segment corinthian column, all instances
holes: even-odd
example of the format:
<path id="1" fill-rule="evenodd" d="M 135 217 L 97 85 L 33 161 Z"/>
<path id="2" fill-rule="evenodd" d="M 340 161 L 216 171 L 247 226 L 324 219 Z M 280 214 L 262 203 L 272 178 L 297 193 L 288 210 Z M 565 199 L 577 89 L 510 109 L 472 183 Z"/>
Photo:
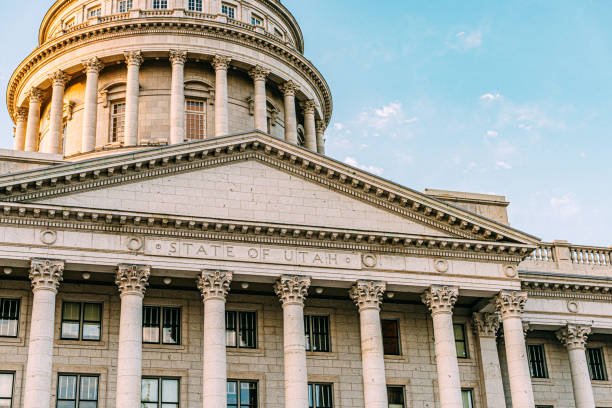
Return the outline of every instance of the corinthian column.
<path id="1" fill-rule="evenodd" d="M 97 57 L 93 57 L 81 63 L 86 71 L 86 82 L 84 108 L 82 137 L 81 144 L 81 153 L 91 152 L 95 149 L 96 141 L 97 117 L 97 104 L 98 86 L 99 74 L 104 65 L 100 61 Z"/>
<path id="2" fill-rule="evenodd" d="M 275 293 L 279 296 L 283 310 L 284 369 L 285 391 L 285 408 L 308 408 L 308 379 L 307 374 L 304 319 L 304 303 L 311 281 L 310 277 L 296 276 L 281 276 L 274 286 Z"/>
<path id="3" fill-rule="evenodd" d="M 228 95 L 228 86 L 227 75 L 231 60 L 231 58 L 225 56 L 217 55 L 213 58 L 212 64 L 215 70 L 216 75 L 215 98 L 215 136 L 221 136 L 229 134 L 229 118 Z"/>
<path id="4" fill-rule="evenodd" d="M 451 286 L 444 286 L 432 285 L 429 289 L 422 294 L 421 299 L 428 307 L 432 315 L 435 343 L 435 353 L 437 368 L 440 403 L 440 408 L 463 408 L 462 402 L 460 378 L 457 357 L 452 318 L 453 308 L 458 296 L 458 288 Z"/>
<path id="5" fill-rule="evenodd" d="M 264 68 L 260 66 L 256 66 L 250 70 L 249 73 L 254 82 L 254 107 L 255 113 L 254 115 L 255 129 L 266 133 L 268 132 L 267 119 L 266 81 L 266 77 L 270 74 L 270 70 Z"/>
<path id="6" fill-rule="evenodd" d="M 170 50 L 170 60 L 172 67 L 171 96 L 171 104 L 170 108 L 171 112 L 170 125 L 170 144 L 184 143 L 185 139 L 185 103 L 184 68 L 187 58 L 188 52 L 183 50 Z"/>
<path id="7" fill-rule="evenodd" d="M 24 394 L 24 408 L 49 408 L 51 401 L 51 390 L 55 309 L 57 290 L 62 279 L 64 262 L 59 260 L 33 259 L 31 263 L 29 277 L 32 283 L 33 297 L 31 322 L 28 349 L 28 355 Z"/>
<path id="8" fill-rule="evenodd" d="M 33 152 L 37 150 L 40 127 L 40 111 L 43 93 L 39 88 L 32 88 L 29 94 L 29 105 L 27 125 L 25 144 L 25 151 Z"/>
<path id="9" fill-rule="evenodd" d="M 521 318 L 521 314 L 527 299 L 527 294 L 523 292 L 507 291 L 501 291 L 496 299 L 496 304 L 497 310 L 501 313 L 504 333 L 504 340 L 505 344 L 512 403 L 513 407 L 530 408 L 534 408 L 534 399 L 526 349 L 523 323 Z"/>
<path id="10" fill-rule="evenodd" d="M 14 150 L 22 151 L 25 149 L 26 131 L 27 124 L 28 108 L 18 108 L 16 112 L 16 125 L 14 145 Z"/>
<path id="11" fill-rule="evenodd" d="M 324 121 L 320 120 L 316 120 L 316 136 L 317 152 L 322 155 L 325 154 L 325 140 L 324 136 L 325 130 L 325 125 Z"/>
<path id="12" fill-rule="evenodd" d="M 134 146 L 138 144 L 138 131 L 139 109 L 139 72 L 143 59 L 141 51 L 130 51 L 124 53 L 126 59 L 127 67 L 126 94 L 125 128 L 124 133 L 124 146 Z"/>
<path id="13" fill-rule="evenodd" d="M 586 356 L 586 348 L 587 339 L 591 332 L 591 326 L 581 325 L 569 324 L 555 333 L 561 343 L 565 345 L 568 351 L 575 402 L 576 408 L 591 408 L 595 407 L 594 396 Z"/>
<path id="14" fill-rule="evenodd" d="M 316 133 L 315 124 L 315 112 L 316 106 L 314 100 L 309 100 L 299 104 L 303 110 L 304 114 L 305 147 L 312 151 L 317 151 Z"/>
<path id="15" fill-rule="evenodd" d="M 58 154 L 63 153 L 61 148 L 62 130 L 62 125 L 64 101 L 64 97 L 65 85 L 69 78 L 63 71 L 59 70 L 52 74 L 50 78 L 52 82 L 52 97 L 50 111 L 50 126 L 49 137 L 50 139 L 43 152 L 47 153 Z"/>
<path id="16" fill-rule="evenodd" d="M 285 129 L 285 140 L 290 143 L 294 144 L 298 144 L 297 125 L 297 121 L 295 105 L 295 94 L 299 87 L 295 82 L 290 80 L 279 87 L 284 96 L 284 107 L 285 111 L 284 115 Z"/>
<path id="17" fill-rule="evenodd" d="M 198 288 L 200 289 L 204 305 L 203 361 L 203 408 L 227 407 L 227 379 L 226 356 L 225 309 L 226 298 L 229 291 L 233 273 L 224 271 L 208 271 L 204 270 L 198 278 Z"/>
<path id="18" fill-rule="evenodd" d="M 120 325 L 118 351 L 116 401 L 116 407 L 127 408 L 139 408 L 141 404 L 142 345 L 142 319 L 143 299 L 150 274 L 150 266 L 120 264 L 117 269 L 116 280 L 120 293 L 121 302 Z"/>
<path id="19" fill-rule="evenodd" d="M 473 313 L 473 328 L 479 342 L 481 372 L 483 378 L 486 406 L 492 408 L 499 408 L 505 406 L 505 400 L 501 370 L 497 347 L 496 335 L 500 325 L 500 319 L 498 313 Z"/>

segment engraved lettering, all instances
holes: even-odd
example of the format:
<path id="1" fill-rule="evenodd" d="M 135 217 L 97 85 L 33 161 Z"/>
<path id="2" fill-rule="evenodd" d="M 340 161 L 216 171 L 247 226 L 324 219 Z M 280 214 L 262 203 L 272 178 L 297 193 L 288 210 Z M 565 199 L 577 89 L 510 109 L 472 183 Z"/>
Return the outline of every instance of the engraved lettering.
<path id="1" fill-rule="evenodd" d="M 171 242 L 170 245 L 170 249 L 169 253 L 172 254 L 176 253 L 177 251 L 177 243 L 175 242 Z M 161 249 L 161 244 L 160 247 Z"/>
<path id="2" fill-rule="evenodd" d="M 323 264 L 323 260 L 322 259 L 318 253 L 316 253 L 313 260 L 313 263 Z"/>
<path id="3" fill-rule="evenodd" d="M 185 255 L 190 255 L 190 251 L 193 244 L 189 243 L 183 243 L 183 245 L 185 249 Z"/>
<path id="4" fill-rule="evenodd" d="M 327 263 L 330 265 L 336 265 L 338 264 L 337 255 L 335 254 L 329 254 L 328 252 L 327 257 Z"/>
<path id="5" fill-rule="evenodd" d="M 206 256 L 208 255 L 206 250 L 204 246 L 205 245 L 200 245 L 196 253 L 196 255 L 200 256 L 201 255 Z"/>
<path id="6" fill-rule="evenodd" d="M 234 251 L 234 247 L 233 246 L 230 246 L 226 247 L 226 256 L 229 257 L 234 258 L 235 256 L 233 252 Z"/>
<path id="7" fill-rule="evenodd" d="M 298 258 L 298 262 L 301 263 L 306 263 L 306 255 L 309 253 L 304 251 L 299 251 L 297 252 Z"/>
<path id="8" fill-rule="evenodd" d="M 294 255 L 294 251 L 290 250 L 285 250 L 284 253 L 284 257 L 285 261 L 290 262 L 294 261 L 293 260 Z"/>
<path id="9" fill-rule="evenodd" d="M 219 253 L 219 249 L 222 249 L 222 247 L 218 245 L 211 245 L 214 249 L 214 256 L 216 257 L 220 256 Z"/>

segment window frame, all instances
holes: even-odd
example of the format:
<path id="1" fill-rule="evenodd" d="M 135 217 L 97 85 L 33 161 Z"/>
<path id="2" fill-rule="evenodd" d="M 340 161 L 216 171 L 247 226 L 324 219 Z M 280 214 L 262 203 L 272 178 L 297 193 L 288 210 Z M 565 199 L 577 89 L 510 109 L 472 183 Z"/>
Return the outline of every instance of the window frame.
<path id="1" fill-rule="evenodd" d="M 133 9 L 133 0 L 119 0 L 117 4 L 117 9 L 118 13 L 124 13 L 128 12 Z"/>
<path id="2" fill-rule="evenodd" d="M 226 326 L 226 348 L 235 349 L 257 349 L 259 344 L 258 339 L 258 312 L 250 310 L 226 310 L 225 318 Z M 241 321 L 240 316 L 245 314 L 252 315 L 252 320 L 254 324 L 254 328 L 252 330 L 252 337 L 254 342 L 253 346 L 240 346 L 241 330 L 250 330 L 252 329 L 241 329 Z M 228 328 L 227 330 L 228 314 L 234 314 L 235 316 L 234 321 L 235 323 L 233 331 L 235 345 L 233 346 L 227 344 Z"/>
<path id="3" fill-rule="evenodd" d="M 60 312 L 60 340 L 65 341 L 99 342 L 102 340 L 103 320 L 103 302 L 84 302 L 67 300 L 63 300 Z M 66 304 L 79 304 L 79 321 L 71 320 L 64 319 L 64 308 Z M 99 335 L 97 339 L 87 339 L 83 338 L 84 327 L 86 323 L 99 323 Z M 99 305 L 99 314 L 100 318 L 99 322 L 93 321 L 85 321 L 85 305 Z M 64 322 L 77 322 L 79 326 L 79 331 L 78 338 L 65 337 L 63 328 Z"/>
<path id="4" fill-rule="evenodd" d="M 12 408 L 15 397 L 15 388 L 16 376 L 16 372 L 12 371 L 0 371 L 0 375 L 9 375 L 12 377 L 10 397 L 1 397 L 0 395 L 0 400 L 6 401 L 7 399 L 9 402 L 9 408 Z"/>
<path id="5" fill-rule="evenodd" d="M 383 352 L 385 356 L 401 356 L 402 354 L 401 340 L 400 329 L 400 318 L 381 318 L 381 326 L 383 337 Z M 387 353 L 385 349 L 385 338 L 389 338 L 389 336 L 385 336 L 384 327 L 383 328 L 384 322 L 394 322 L 396 325 L 396 330 L 395 337 L 397 341 L 397 353 Z"/>
<path id="6" fill-rule="evenodd" d="M 157 10 L 164 10 L 168 9 L 168 0 L 152 0 L 151 7 L 152 9 Z"/>
<path id="7" fill-rule="evenodd" d="M 308 392 L 309 408 L 334 408 L 334 384 L 326 382 L 308 382 Z M 317 387 L 324 387 L 329 390 L 329 400 L 332 405 L 324 406 L 319 406 L 316 401 L 315 394 L 317 390 Z M 312 402 L 312 405 L 309 403 Z"/>
<path id="8" fill-rule="evenodd" d="M 158 397 L 158 401 L 154 402 L 149 402 L 143 401 L 141 395 L 141 404 L 157 404 L 157 407 L 160 408 L 167 404 L 171 404 L 176 405 L 176 408 L 180 408 L 181 404 L 181 377 L 151 376 L 144 376 L 144 374 L 141 378 L 141 388 L 144 380 L 156 380 L 158 389 L 157 393 Z M 164 380 L 177 382 L 177 402 L 167 402 L 163 401 L 163 382 Z"/>
<path id="9" fill-rule="evenodd" d="M 586 347 L 585 351 L 586 355 L 590 378 L 593 381 L 608 381 L 608 377 L 607 368 L 605 360 L 605 355 L 603 347 Z M 599 376 L 596 378 L 594 367 L 595 364 L 592 359 L 591 351 L 598 351 L 600 360 L 599 374 L 601 374 L 601 377 Z"/>
<path id="10" fill-rule="evenodd" d="M 111 103 L 109 111 L 110 114 L 109 119 L 109 127 L 110 125 L 108 143 L 114 144 L 123 143 L 125 139 L 125 127 L 126 105 L 126 100 L 118 100 Z M 118 106 L 122 106 L 124 110 L 120 113 L 116 113 L 114 108 Z M 117 119 L 117 122 L 114 120 Z M 117 123 L 117 126 L 114 125 Z"/>
<path id="11" fill-rule="evenodd" d="M 205 99 L 191 98 L 185 98 L 185 140 L 190 141 L 203 140 L 207 138 L 207 102 Z M 190 137 L 189 131 L 189 127 L 190 115 L 195 118 L 197 117 L 201 122 L 199 127 L 201 127 L 202 133 L 201 138 Z M 189 109 L 190 104 L 194 105 L 196 104 L 202 107 L 202 111 L 190 110 Z"/>
<path id="12" fill-rule="evenodd" d="M 466 323 L 457 323 L 453 322 L 453 330 L 455 347 L 457 351 L 457 343 L 462 343 L 465 351 L 465 355 L 461 356 L 457 353 L 457 358 L 463 360 L 470 359 L 469 345 L 468 340 Z M 461 327 L 463 339 L 457 339 L 455 331 L 455 327 Z"/>
<path id="13" fill-rule="evenodd" d="M 466 407 L 464 405 L 464 408 L 475 408 L 474 393 L 474 389 L 472 388 L 463 388 L 461 389 L 462 399 L 462 403 L 463 401 L 463 397 L 464 393 L 468 393 L 470 399 L 469 402 L 470 406 Z"/>
<path id="14" fill-rule="evenodd" d="M 262 27 L 262 29 L 265 25 L 265 18 L 260 16 L 260 15 L 255 13 L 251 13 L 251 25 L 253 25 L 255 27 Z"/>
<path id="15" fill-rule="evenodd" d="M 182 336 L 183 332 L 182 325 L 182 321 L 183 311 L 181 306 L 157 305 L 143 305 L 143 316 L 142 327 L 143 333 L 142 340 L 142 344 L 158 345 L 163 346 L 182 346 Z M 165 342 L 164 340 L 165 318 L 165 310 L 176 310 L 178 313 L 177 320 L 178 324 L 177 342 L 173 343 Z M 149 326 L 145 326 L 145 308 L 158 309 L 158 319 L 159 321 L 156 326 Z M 152 328 L 154 327 L 158 329 L 158 341 L 155 342 L 151 341 L 145 341 L 144 332 L 145 328 Z"/>
<path id="16" fill-rule="evenodd" d="M 387 394 L 388 400 L 389 401 L 389 390 L 392 389 L 400 389 L 401 391 L 402 399 L 401 406 L 402 408 L 406 408 L 406 403 L 407 399 L 406 398 L 406 387 L 402 385 L 388 385 L 386 386 L 387 390 Z M 390 406 L 391 402 L 389 402 L 389 406 Z M 396 404 L 394 405 L 398 405 L 400 404 Z"/>
<path id="17" fill-rule="evenodd" d="M 549 379 L 549 372 L 547 366 L 546 352 L 544 344 L 527 344 L 527 354 L 529 367 L 530 371 L 530 375 L 532 379 Z M 536 348 L 541 350 L 541 361 L 532 361 L 532 354 L 531 350 Z M 541 369 L 542 373 L 534 373 L 534 364 L 538 364 L 536 363 L 541 363 L 542 365 Z"/>
<path id="18" fill-rule="evenodd" d="M 90 7 L 87 11 L 87 17 L 88 19 L 100 17 L 102 13 L 102 9 L 101 5 L 97 5 Z M 96 14 L 91 14 L 94 13 Z"/>
<path id="19" fill-rule="evenodd" d="M 187 5 L 188 7 L 188 11 L 202 12 L 203 10 L 203 0 L 188 0 Z"/>
<path id="20" fill-rule="evenodd" d="M 229 383 L 236 383 L 236 388 L 237 400 L 236 404 L 231 404 L 232 407 L 237 408 L 258 408 L 260 404 L 259 403 L 260 394 L 259 385 L 259 381 L 255 380 L 240 379 L 236 379 L 232 378 L 227 380 L 225 384 L 229 385 Z M 251 404 L 246 405 L 242 404 L 240 397 L 240 385 L 244 383 L 251 384 L 255 384 L 256 401 L 256 405 L 254 406 Z M 229 401 L 226 407 L 230 407 Z M 226 395 L 227 393 L 227 385 L 226 388 Z"/>
<path id="21" fill-rule="evenodd" d="M 235 20 L 238 9 L 235 5 L 223 2 L 221 5 L 221 14 L 225 15 L 226 17 L 230 19 Z M 226 9 L 226 11 L 224 11 L 224 6 Z"/>
<path id="22" fill-rule="evenodd" d="M 74 401 L 75 405 L 74 404 L 75 408 L 79 408 L 82 401 L 83 402 L 90 402 L 95 401 L 97 407 L 99 406 L 100 392 L 100 375 L 96 374 L 74 373 L 58 373 L 57 376 L 56 394 L 56 398 L 55 407 L 58 407 L 60 402 L 66 401 L 70 402 Z M 76 388 L 75 399 L 60 399 L 60 381 L 61 377 L 76 377 Z M 82 384 L 81 379 L 84 378 L 96 378 L 96 400 L 81 400 L 81 394 L 82 391 L 81 386 Z"/>
<path id="23" fill-rule="evenodd" d="M 15 339 L 19 337 L 20 325 L 20 316 L 22 304 L 21 306 L 21 298 L 2 297 L 0 300 L 0 311 L 4 310 L 4 303 L 10 301 L 16 302 L 17 306 L 16 311 L 16 315 L 14 319 L 2 319 L 0 313 L 0 319 L 3 320 L 16 321 L 15 335 L 0 335 L 0 339 L 5 338 Z"/>
<path id="24" fill-rule="evenodd" d="M 331 318 L 329 314 L 324 314 L 308 313 L 304 315 L 305 347 L 307 352 L 318 353 L 332 353 Z M 314 327 L 313 323 L 314 319 L 325 319 L 327 324 L 326 328 L 327 330 L 325 343 L 326 343 L 327 348 L 325 349 L 314 350 L 313 347 L 315 334 L 314 331 Z M 318 332 L 317 336 L 322 336 L 324 335 Z"/>

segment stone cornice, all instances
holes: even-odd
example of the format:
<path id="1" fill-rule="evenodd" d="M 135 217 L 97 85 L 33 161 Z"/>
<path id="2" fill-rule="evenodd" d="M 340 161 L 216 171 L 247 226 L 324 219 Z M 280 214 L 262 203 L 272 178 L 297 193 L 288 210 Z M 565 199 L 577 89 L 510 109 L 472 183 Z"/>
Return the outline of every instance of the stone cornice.
<path id="1" fill-rule="evenodd" d="M 596 281 L 585 283 L 585 280 L 589 280 L 594 278 L 585 275 L 583 279 L 573 279 L 562 282 L 535 280 L 522 280 L 522 289 L 532 293 L 536 293 L 540 296 L 552 297 L 575 296 L 579 294 L 590 295 L 612 295 L 612 282 L 596 282 Z M 576 282 L 571 282 L 573 280 Z"/>

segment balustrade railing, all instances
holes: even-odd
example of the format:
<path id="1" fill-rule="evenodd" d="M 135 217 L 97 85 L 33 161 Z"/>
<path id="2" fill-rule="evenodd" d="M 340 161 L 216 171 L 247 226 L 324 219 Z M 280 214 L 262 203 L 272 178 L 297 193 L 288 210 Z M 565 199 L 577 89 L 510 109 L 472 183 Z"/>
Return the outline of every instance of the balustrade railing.
<path id="1" fill-rule="evenodd" d="M 584 267 L 603 269 L 612 271 L 612 247 L 607 247 L 579 246 L 570 244 L 566 242 L 561 242 L 557 243 L 541 243 L 525 260 L 525 268 L 544 268 L 548 270 L 555 267 L 562 269 L 571 269 L 584 270 Z"/>
<path id="2" fill-rule="evenodd" d="M 535 261 L 552 262 L 556 261 L 555 260 L 554 255 L 553 244 L 543 244 L 537 248 L 527 259 Z"/>
<path id="3" fill-rule="evenodd" d="M 605 266 L 612 266 L 612 248 L 583 247 L 570 246 L 570 259 L 573 264 L 581 264 Z"/>

